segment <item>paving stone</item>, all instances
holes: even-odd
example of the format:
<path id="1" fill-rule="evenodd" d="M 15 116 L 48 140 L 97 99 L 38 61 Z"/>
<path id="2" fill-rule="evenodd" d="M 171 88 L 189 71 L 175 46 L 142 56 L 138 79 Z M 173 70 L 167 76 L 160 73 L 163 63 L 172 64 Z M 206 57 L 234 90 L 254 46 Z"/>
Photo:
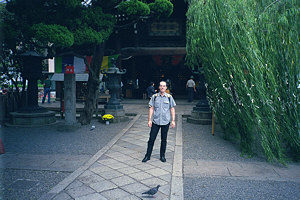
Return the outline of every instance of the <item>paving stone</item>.
<path id="1" fill-rule="evenodd" d="M 143 171 L 147 170 L 155 168 L 156 167 L 150 164 L 140 162 L 143 164 L 137 165 L 134 167 L 141 170 L 145 170 Z M 152 160 L 148 161 L 148 162 L 152 162 L 150 161 Z"/>
<path id="2" fill-rule="evenodd" d="M 138 172 L 140 172 L 140 170 L 132 167 L 128 167 L 124 168 L 121 168 L 116 170 L 124 174 L 130 174 Z"/>
<path id="3" fill-rule="evenodd" d="M 166 181 L 170 183 L 171 181 L 171 176 L 172 178 L 171 174 L 167 174 L 165 175 L 159 176 L 159 178 Z"/>
<path id="4" fill-rule="evenodd" d="M 112 146 L 111 149 L 111 150 L 119 152 L 121 152 L 127 149 L 125 148 L 120 146 L 116 144 Z"/>
<path id="5" fill-rule="evenodd" d="M 157 192 L 156 194 L 152 196 L 148 195 L 138 194 L 134 194 L 136 195 L 142 199 L 150 199 L 152 198 L 156 200 L 161 200 L 168 199 L 168 196 L 160 192 Z"/>
<path id="6" fill-rule="evenodd" d="M 130 196 L 130 193 L 127 192 L 118 188 L 115 189 L 107 191 L 101 193 L 102 195 L 109 199 L 115 199 L 115 200 L 119 199 L 123 199 L 128 196 Z"/>
<path id="7" fill-rule="evenodd" d="M 164 166 L 160 168 L 171 173 L 173 169 L 173 166 L 171 165 L 167 165 L 169 166 Z"/>
<path id="8" fill-rule="evenodd" d="M 90 185 L 90 184 L 100 182 L 104 180 L 103 178 L 98 175 L 94 174 L 93 175 L 81 177 L 78 178 L 78 180 L 85 184 Z"/>
<path id="9" fill-rule="evenodd" d="M 95 173 L 91 172 L 93 171 L 87 170 L 78 177 L 80 177 L 89 176 Z"/>
<path id="10" fill-rule="evenodd" d="M 67 192 L 70 196 L 74 198 L 82 196 L 96 192 L 94 190 L 84 185 L 80 187 L 74 188 L 67 190 Z"/>
<path id="11" fill-rule="evenodd" d="M 128 142 L 122 141 L 118 141 L 118 145 L 122 147 L 130 149 L 134 149 L 139 147 L 139 145 L 133 144 Z"/>
<path id="12" fill-rule="evenodd" d="M 142 180 L 154 177 L 149 174 L 144 172 L 139 172 L 137 173 L 136 173 L 131 174 L 127 175 L 135 179 L 136 180 Z"/>
<path id="13" fill-rule="evenodd" d="M 111 158 L 115 157 L 119 157 L 125 155 L 119 152 L 114 152 L 112 153 L 106 153 L 105 155 Z"/>
<path id="14" fill-rule="evenodd" d="M 157 168 L 153 168 L 155 169 L 146 170 L 146 172 L 154 176 L 160 176 L 165 175 L 170 173 L 166 171 L 165 170 Z"/>
<path id="15" fill-rule="evenodd" d="M 257 164 L 242 164 L 228 163 L 228 164 L 224 166 L 228 166 L 228 169 L 231 175 L 234 176 L 240 176 L 259 177 L 274 177 L 278 178 L 279 176 L 278 174 L 274 172 L 273 168 L 269 166 L 265 166 Z"/>
<path id="16" fill-rule="evenodd" d="M 131 149 L 137 152 L 145 154 L 146 152 L 146 148 L 148 148 L 144 146 L 146 145 L 140 145 L 142 146 L 138 146 L 136 147 Z"/>
<path id="17" fill-rule="evenodd" d="M 91 184 L 90 187 L 94 189 L 94 190 L 98 192 L 102 192 L 108 190 L 110 190 L 118 187 L 113 183 L 109 181 L 106 180 L 101 182 Z"/>
<path id="18" fill-rule="evenodd" d="M 287 166 L 289 167 L 271 167 L 280 175 L 278 176 L 289 178 L 295 178 L 300 179 L 300 174 L 299 165 L 291 164 L 289 165 Z"/>
<path id="19" fill-rule="evenodd" d="M 53 198 L 52 200 L 71 200 L 72 199 L 67 193 L 63 192 L 61 193 L 60 193 Z"/>
<path id="20" fill-rule="evenodd" d="M 103 166 L 102 164 L 98 163 L 98 161 L 94 163 L 88 168 L 90 169 L 97 168 Z"/>
<path id="21" fill-rule="evenodd" d="M 102 155 L 98 160 L 98 161 L 103 160 L 109 159 L 112 158 L 106 155 Z M 113 150 L 113 152 L 114 152 L 114 151 Z"/>
<path id="22" fill-rule="evenodd" d="M 98 163 L 108 166 L 112 164 L 118 163 L 119 162 L 115 160 L 110 158 L 111 159 L 99 160 L 97 161 Z"/>
<path id="23" fill-rule="evenodd" d="M 164 185 L 159 188 L 159 191 L 164 194 L 169 196 L 170 194 L 170 184 L 166 185 Z"/>
<path id="24" fill-rule="evenodd" d="M 123 168 L 128 167 L 130 167 L 128 165 L 121 163 L 114 163 L 116 164 L 112 164 L 111 163 L 110 168 L 115 169 Z"/>
<path id="25" fill-rule="evenodd" d="M 161 160 L 156 160 L 158 161 L 154 161 L 150 163 L 148 163 L 156 167 L 162 167 L 169 166 L 173 166 L 169 163 L 165 162 L 166 163 L 159 161 Z"/>
<path id="26" fill-rule="evenodd" d="M 112 171 L 107 171 L 99 175 L 108 180 L 114 178 L 122 176 L 123 174 L 115 170 L 110 170 Z"/>
<path id="27" fill-rule="evenodd" d="M 134 166 L 139 165 L 142 163 L 142 161 L 141 163 L 142 158 L 140 159 L 133 159 L 126 161 L 126 165 L 127 164 L 134 167 Z"/>
<path id="28" fill-rule="evenodd" d="M 76 198 L 74 199 L 76 200 L 109 200 L 100 194 L 98 193 L 94 193 L 92 194 L 91 194 L 84 196 Z"/>
<path id="29" fill-rule="evenodd" d="M 66 188 L 67 190 L 79 187 L 83 185 L 83 183 L 77 180 L 74 181 Z"/>
<path id="30" fill-rule="evenodd" d="M 137 153 L 135 151 L 127 149 L 128 150 L 123 151 L 122 153 L 126 154 L 126 155 L 130 156 L 135 153 Z"/>
<path id="31" fill-rule="evenodd" d="M 104 172 L 112 170 L 112 169 L 108 167 L 103 165 L 99 165 L 98 167 L 92 168 L 90 170 L 95 173 L 98 174 L 100 174 Z"/>
<path id="32" fill-rule="evenodd" d="M 112 182 L 118 186 L 122 186 L 130 184 L 136 182 L 135 180 L 127 176 L 122 176 L 117 178 L 111 179 Z"/>
<path id="33" fill-rule="evenodd" d="M 141 200 L 141 199 L 134 195 L 130 195 L 130 196 L 125 197 L 119 200 Z"/>
<path id="34" fill-rule="evenodd" d="M 158 186 L 156 185 L 161 185 L 161 186 L 169 184 L 169 183 L 163 180 L 156 177 L 154 177 L 152 178 L 143 180 L 140 182 L 152 188 L 153 187 Z"/>
<path id="35" fill-rule="evenodd" d="M 124 155 L 123 155 L 119 157 L 115 157 L 114 159 L 121 162 L 125 162 L 132 159 L 132 157 Z"/>
<path id="36" fill-rule="evenodd" d="M 146 191 L 150 189 L 150 188 L 142 184 L 137 182 L 137 183 L 130 184 L 122 187 L 121 188 L 128 192 L 132 194 L 141 194 L 141 193 Z"/>

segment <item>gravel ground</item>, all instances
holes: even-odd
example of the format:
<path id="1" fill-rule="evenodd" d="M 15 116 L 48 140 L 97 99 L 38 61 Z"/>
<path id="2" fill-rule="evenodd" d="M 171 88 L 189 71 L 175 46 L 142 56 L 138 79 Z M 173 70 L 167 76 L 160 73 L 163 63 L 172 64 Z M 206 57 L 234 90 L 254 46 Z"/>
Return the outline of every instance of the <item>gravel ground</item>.
<path id="1" fill-rule="evenodd" d="M 223 199 L 221 200 L 234 199 L 287 199 L 291 200 L 296 199 L 300 199 L 300 186 L 299 182 L 268 181 L 254 180 L 250 178 L 244 179 L 240 178 L 220 177 L 194 177 L 190 176 L 183 176 L 184 188 L 184 199 L 189 200 L 196 200 L 205 199 L 209 200 L 214 199 Z M 183 159 L 205 160 L 210 161 L 234 161 L 247 163 L 256 162 L 265 162 L 265 159 L 257 157 L 248 158 L 243 156 L 242 158 L 239 146 L 223 139 L 221 132 L 216 132 L 214 137 L 211 134 L 211 126 L 198 125 L 186 123 L 186 119 L 183 119 Z"/>
<path id="2" fill-rule="evenodd" d="M 243 161 L 247 162 L 256 161 L 265 161 L 265 159 L 257 157 L 248 158 L 247 156 L 241 156 L 241 152 L 239 147 L 240 146 L 229 141 L 224 140 L 222 132 L 215 132 L 215 136 L 211 136 L 211 125 L 199 125 L 187 123 L 185 118 L 183 120 L 183 142 L 184 146 L 183 157 L 185 159 L 208 160 L 213 161 Z"/>
<path id="3" fill-rule="evenodd" d="M 271 200 L 300 200 L 300 187 L 299 183 L 292 182 L 264 181 L 244 180 L 240 180 L 225 178 L 215 178 L 204 177 L 200 178 L 184 178 L 184 200 L 211 200 L 215 199 L 218 200 L 252 200 L 256 199 Z"/>
<path id="4" fill-rule="evenodd" d="M 61 181 L 71 173 L 63 172 L 43 171 L 21 170 L 10 169 L 0 170 L 0 175 L 2 184 L 0 192 L 0 199 L 7 200 L 30 200 L 37 199 L 47 192 L 53 187 Z"/>
<path id="5" fill-rule="evenodd" d="M 106 125 L 95 120 L 90 124 L 67 132 L 64 127 L 60 123 L 50 126 L 35 128 L 26 128 L 0 127 L 0 137 L 3 141 L 6 153 L 19 154 L 26 154 L 33 155 L 37 154 L 41 155 L 45 154 L 66 155 L 88 155 L 92 156 L 102 148 L 118 134 L 121 130 L 127 126 L 130 121 Z M 44 194 L 70 174 L 66 172 L 34 170 L 10 169 L 0 169 L 0 189 L 0 200 L 28 200 L 39 199 Z M 95 129 L 90 131 L 91 125 L 95 125 Z"/>
<path id="6" fill-rule="evenodd" d="M 115 123 L 108 125 L 106 125 L 95 120 L 90 125 L 86 125 L 71 131 L 62 131 L 62 127 L 59 123 L 55 125 L 35 128 L 20 128 L 4 127 L 0 128 L 0 137 L 3 141 L 5 147 L 5 151 L 11 153 L 20 153 L 43 154 L 61 154 L 59 153 L 68 154 L 75 154 L 73 155 L 88 154 L 93 155 L 104 146 L 125 127 L 126 127 L 129 122 Z M 95 129 L 91 131 L 90 130 L 91 125 L 95 125 Z"/>

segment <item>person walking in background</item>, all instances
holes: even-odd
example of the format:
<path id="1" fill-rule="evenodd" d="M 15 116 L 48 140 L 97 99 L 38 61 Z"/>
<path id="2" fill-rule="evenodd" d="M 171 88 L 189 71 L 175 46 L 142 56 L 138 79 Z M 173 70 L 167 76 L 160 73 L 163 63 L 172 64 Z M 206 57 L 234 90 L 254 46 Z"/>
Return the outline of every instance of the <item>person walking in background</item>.
<path id="1" fill-rule="evenodd" d="M 148 123 L 148 127 L 151 128 L 150 135 L 148 142 L 147 152 L 142 162 L 146 162 L 150 159 L 152 152 L 155 140 L 160 128 L 161 130 L 161 138 L 160 155 L 160 159 L 162 162 L 166 162 L 165 154 L 166 150 L 167 142 L 167 136 L 169 128 L 171 116 L 172 117 L 171 126 L 173 129 L 175 126 L 175 108 L 176 104 L 172 96 L 166 93 L 167 86 L 165 81 L 161 81 L 159 87 L 159 93 L 152 95 L 152 96 L 149 102 L 149 110 Z M 153 120 L 152 118 L 153 115 Z"/>
<path id="2" fill-rule="evenodd" d="M 151 82 L 149 87 L 147 88 L 147 92 L 148 98 L 150 98 L 155 94 L 157 90 L 154 89 L 154 85 L 155 86 L 154 82 Z"/>
<path id="3" fill-rule="evenodd" d="M 192 75 L 188 81 L 187 80 L 186 86 L 188 94 L 188 102 L 192 102 L 194 98 L 194 92 L 196 92 L 195 83 L 193 79 L 195 78 L 193 77 Z"/>
<path id="4" fill-rule="evenodd" d="M 48 96 L 48 103 L 50 103 L 50 98 L 51 98 L 50 94 L 51 88 L 51 82 L 48 77 L 47 75 L 45 82 L 44 80 L 44 95 L 42 101 L 42 105 L 45 101 L 46 97 L 47 94 Z"/>

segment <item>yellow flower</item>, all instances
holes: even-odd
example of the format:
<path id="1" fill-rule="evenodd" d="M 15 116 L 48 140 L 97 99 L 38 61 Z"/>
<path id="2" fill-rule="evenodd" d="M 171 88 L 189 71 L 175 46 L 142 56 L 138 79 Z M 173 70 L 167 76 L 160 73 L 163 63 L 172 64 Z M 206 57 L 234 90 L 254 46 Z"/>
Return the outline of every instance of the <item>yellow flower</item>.
<path id="1" fill-rule="evenodd" d="M 106 114 L 102 116 L 102 120 L 106 120 L 104 121 L 114 119 L 114 116 L 110 114 Z"/>

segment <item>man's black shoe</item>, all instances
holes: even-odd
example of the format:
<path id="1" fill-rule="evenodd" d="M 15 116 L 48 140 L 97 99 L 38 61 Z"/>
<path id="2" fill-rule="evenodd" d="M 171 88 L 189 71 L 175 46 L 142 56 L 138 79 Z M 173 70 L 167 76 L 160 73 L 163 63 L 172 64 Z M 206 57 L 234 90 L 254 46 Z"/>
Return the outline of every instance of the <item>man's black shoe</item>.
<path id="1" fill-rule="evenodd" d="M 142 162 L 146 162 L 151 159 L 150 158 L 150 157 L 147 156 L 146 155 L 142 161 Z"/>
<path id="2" fill-rule="evenodd" d="M 160 159 L 162 162 L 166 162 L 166 160 L 165 156 L 161 156 Z"/>

